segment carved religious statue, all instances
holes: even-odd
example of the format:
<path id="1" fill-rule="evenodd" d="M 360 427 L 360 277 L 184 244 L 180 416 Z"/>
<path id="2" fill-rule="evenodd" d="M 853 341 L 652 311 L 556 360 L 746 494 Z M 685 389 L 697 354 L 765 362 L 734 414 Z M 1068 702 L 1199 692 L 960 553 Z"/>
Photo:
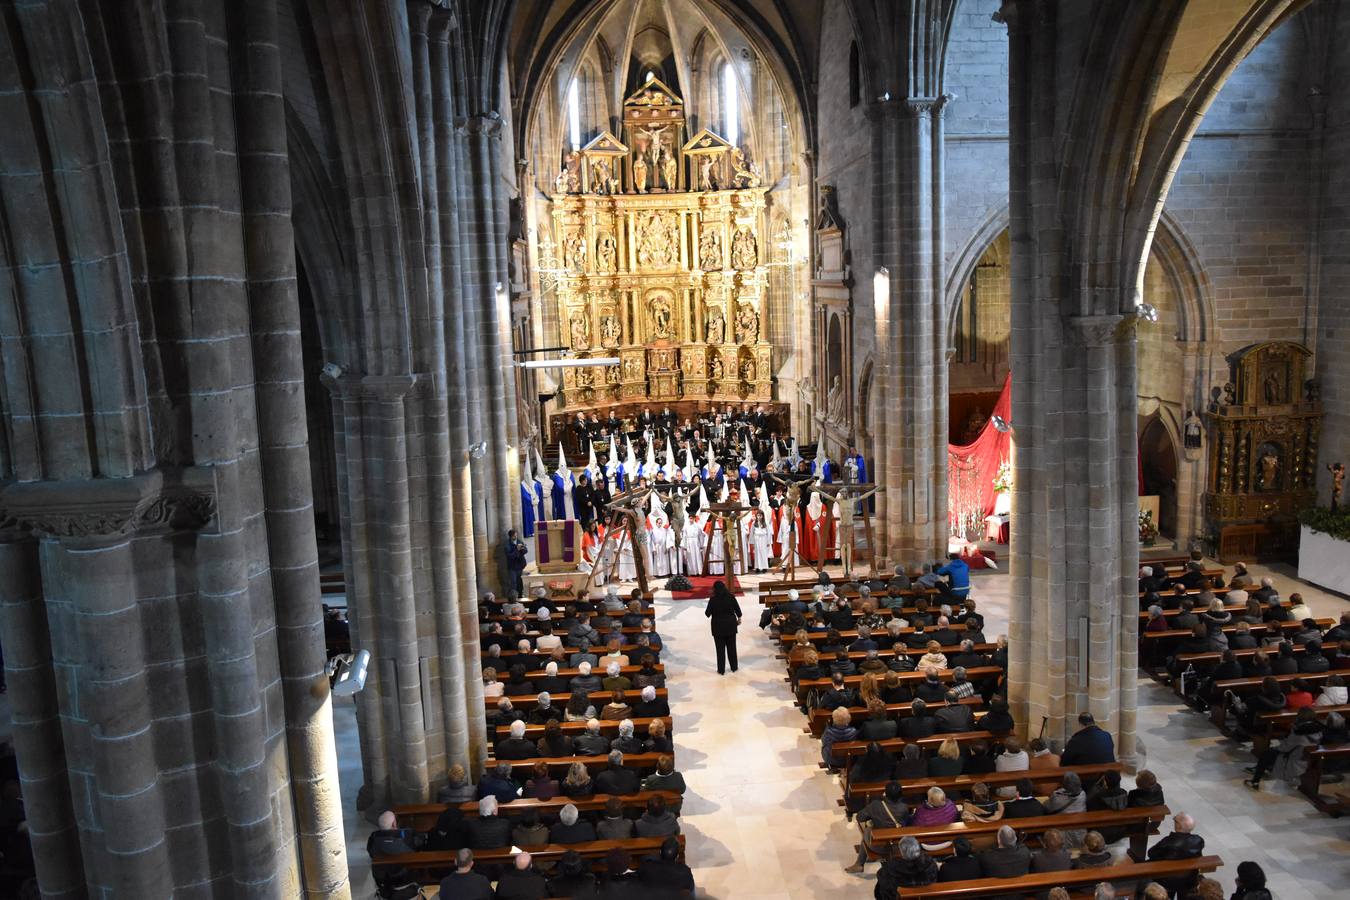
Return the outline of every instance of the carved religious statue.
<path id="1" fill-rule="evenodd" d="M 667 191 L 674 191 L 677 189 L 678 165 L 674 154 L 668 149 L 663 152 L 661 159 L 661 168 L 664 184 Z"/>
<path id="2" fill-rule="evenodd" d="M 1339 462 L 1327 464 L 1327 468 L 1331 473 L 1331 500 L 1330 507 L 1332 511 L 1336 511 L 1340 505 L 1340 499 L 1342 495 L 1345 472 L 1345 466 Z"/>
<path id="3" fill-rule="evenodd" d="M 619 366 L 610 366 L 606 368 L 606 379 L 608 384 L 613 385 L 618 385 L 621 381 L 621 370 Z"/>
<path id="4" fill-rule="evenodd" d="M 1276 371 L 1269 371 L 1263 380 L 1262 384 L 1263 398 L 1266 405 L 1273 405 L 1281 403 L 1284 401 L 1281 381 Z"/>
<path id="5" fill-rule="evenodd" d="M 671 222 L 668 217 L 653 212 L 643 219 L 639 227 L 638 248 L 638 261 L 645 266 L 663 266 L 671 263 L 674 253 L 674 236 Z"/>
<path id="6" fill-rule="evenodd" d="M 713 356 L 711 360 L 711 378 L 715 380 L 720 380 L 725 376 L 724 367 L 721 359 L 717 356 Z"/>
<path id="7" fill-rule="evenodd" d="M 832 380 L 826 402 L 826 418 L 833 421 L 842 421 L 844 417 L 844 395 L 840 375 L 835 375 Z"/>
<path id="8" fill-rule="evenodd" d="M 714 227 L 706 227 L 701 231 L 699 247 L 699 267 L 705 271 L 713 271 L 722 269 L 722 257 L 720 236 Z"/>
<path id="9" fill-rule="evenodd" d="M 630 356 L 624 360 L 623 365 L 624 377 L 631 381 L 636 380 L 641 378 L 641 365 L 639 360 Z"/>
<path id="10" fill-rule="evenodd" d="M 757 342 L 759 337 L 759 317 L 751 303 L 741 303 L 737 318 L 736 329 L 738 343 L 752 344 Z"/>
<path id="11" fill-rule="evenodd" d="M 576 193 L 580 191 L 580 170 L 581 158 L 579 153 L 574 150 L 567 154 L 562 168 L 555 182 L 555 192 L 562 193 Z"/>
<path id="12" fill-rule="evenodd" d="M 668 300 L 663 295 L 658 295 L 650 303 L 650 318 L 653 337 L 659 339 L 667 339 L 671 337 L 670 327 L 671 323 L 671 308 Z"/>
<path id="13" fill-rule="evenodd" d="M 587 253 L 585 239 L 579 234 L 573 234 L 566 240 L 566 259 L 568 268 L 578 273 L 584 273 L 586 266 L 586 259 Z"/>
<path id="14" fill-rule="evenodd" d="M 580 310 L 574 312 L 570 318 L 571 350 L 584 350 L 589 349 L 590 330 L 588 317 L 584 311 Z"/>
<path id="15" fill-rule="evenodd" d="M 762 182 L 756 166 L 747 157 L 742 148 L 736 147 L 732 151 L 733 180 L 736 186 L 749 188 L 758 187 Z"/>
<path id="16" fill-rule="evenodd" d="M 756 380 L 757 368 L 754 360 L 745 360 L 741 366 L 741 374 L 742 380 L 748 383 L 752 383 Z"/>
<path id="17" fill-rule="evenodd" d="M 591 171 L 591 193 L 604 194 L 614 193 L 613 186 L 612 168 L 608 159 L 602 157 L 593 161 Z"/>
<path id="18" fill-rule="evenodd" d="M 1268 446 L 1263 449 L 1262 454 L 1258 459 L 1258 487 L 1264 491 L 1273 491 L 1278 489 L 1278 484 L 1280 464 L 1280 460 L 1273 447 Z"/>
<path id="19" fill-rule="evenodd" d="M 616 269 L 617 245 L 615 239 L 611 233 L 603 231 L 597 241 L 596 258 L 597 270 L 601 272 L 612 272 Z"/>
<path id="20" fill-rule="evenodd" d="M 757 244 L 753 233 L 748 225 L 739 225 L 732 242 L 731 259 L 733 267 L 737 269 L 747 269 L 754 268 L 757 264 Z"/>
<path id="21" fill-rule="evenodd" d="M 703 154 L 698 163 L 699 178 L 699 189 L 707 191 L 717 190 L 718 186 L 714 170 L 715 160 L 713 154 Z"/>
<path id="22" fill-rule="evenodd" d="M 1188 413 L 1183 425 L 1183 441 L 1186 449 L 1200 449 L 1202 445 L 1202 436 L 1203 432 L 1201 420 L 1193 411 Z"/>
<path id="23" fill-rule="evenodd" d="M 725 340 L 725 320 L 720 309 L 714 309 L 709 313 L 707 327 L 707 342 L 711 344 L 722 344 Z"/>
<path id="24" fill-rule="evenodd" d="M 602 345 L 605 347 L 613 347 L 618 345 L 621 334 L 621 329 L 617 317 L 613 316 L 604 316 L 601 322 L 601 333 Z"/>
<path id="25" fill-rule="evenodd" d="M 582 368 L 577 370 L 575 378 L 577 386 L 584 389 L 589 389 L 593 387 L 594 381 L 594 376 L 592 370 L 588 368 Z"/>
<path id="26" fill-rule="evenodd" d="M 635 158 L 632 165 L 635 191 L 638 193 L 646 193 L 648 181 L 648 165 L 645 156 L 639 152 Z"/>

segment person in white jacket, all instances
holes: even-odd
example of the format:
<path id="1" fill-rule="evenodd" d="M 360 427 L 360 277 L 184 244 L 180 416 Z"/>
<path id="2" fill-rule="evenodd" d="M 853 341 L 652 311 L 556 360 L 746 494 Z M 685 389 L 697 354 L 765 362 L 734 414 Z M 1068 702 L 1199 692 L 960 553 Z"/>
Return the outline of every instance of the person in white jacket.
<path id="1" fill-rule="evenodd" d="M 1333 675 L 1327 679 L 1321 692 L 1314 702 L 1314 706 L 1326 706 L 1343 705 L 1347 703 L 1347 688 L 1343 676 Z"/>

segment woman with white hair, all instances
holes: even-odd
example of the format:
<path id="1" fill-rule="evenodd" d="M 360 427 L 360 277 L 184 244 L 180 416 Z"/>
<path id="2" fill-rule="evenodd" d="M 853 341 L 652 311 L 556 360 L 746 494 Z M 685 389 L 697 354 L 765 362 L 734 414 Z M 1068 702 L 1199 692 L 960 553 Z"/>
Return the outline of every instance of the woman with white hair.
<path id="1" fill-rule="evenodd" d="M 649 718 L 670 716 L 670 711 L 668 701 L 657 696 L 657 689 L 653 686 L 649 685 L 641 689 L 640 700 L 635 706 L 633 715 L 638 718 Z"/>
<path id="2" fill-rule="evenodd" d="M 563 710 L 553 705 L 550 692 L 544 691 L 537 694 L 535 707 L 528 712 L 527 719 L 530 724 L 541 725 L 553 720 L 560 720 L 563 714 Z"/>
<path id="3" fill-rule="evenodd" d="M 610 742 L 610 749 L 620 751 L 626 754 L 634 754 L 643 752 L 643 742 L 635 736 L 635 728 L 633 720 L 627 718 L 620 721 L 618 728 L 618 736 Z"/>
<path id="4" fill-rule="evenodd" d="M 602 689 L 606 691 L 628 691 L 633 687 L 630 679 L 622 674 L 622 666 L 616 662 L 609 662 L 606 667 L 606 676 L 602 681 Z"/>
<path id="5" fill-rule="evenodd" d="M 895 898 L 899 888 L 924 886 L 937 882 L 938 868 L 933 859 L 926 854 L 916 838 L 907 835 L 890 848 L 890 855 L 883 863 L 878 873 L 874 893 L 875 898 Z"/>
<path id="6" fill-rule="evenodd" d="M 581 693 L 589 695 L 602 689 L 602 682 L 600 678 L 592 674 L 592 667 L 590 663 L 583 661 L 577 668 L 578 674 L 571 679 L 571 694 Z"/>

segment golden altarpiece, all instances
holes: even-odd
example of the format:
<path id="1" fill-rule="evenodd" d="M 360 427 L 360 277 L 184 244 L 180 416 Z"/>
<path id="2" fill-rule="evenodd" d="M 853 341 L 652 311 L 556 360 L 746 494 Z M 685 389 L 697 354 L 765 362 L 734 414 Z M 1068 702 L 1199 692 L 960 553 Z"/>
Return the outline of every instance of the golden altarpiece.
<path id="1" fill-rule="evenodd" d="M 771 401 L 771 346 L 765 338 L 766 254 L 763 239 L 767 190 L 745 152 L 705 128 L 686 141 L 683 102 L 656 78 L 624 102 L 624 141 L 606 131 L 568 157 L 556 180 L 552 208 L 552 239 L 542 246 L 543 265 L 553 272 L 561 340 L 578 357 L 618 357 L 619 365 L 564 369 L 559 409 L 574 410 L 614 404 L 687 400 Z"/>
<path id="2" fill-rule="evenodd" d="M 1221 389 L 1216 388 L 1206 416 L 1209 450 L 1208 481 L 1205 508 L 1221 562 L 1290 555 L 1297 546 L 1299 530 L 1295 515 L 1299 510 L 1315 504 L 1317 446 L 1323 412 L 1314 383 L 1305 380 L 1310 351 L 1297 343 L 1278 341 L 1251 345 L 1229 355 L 1230 379 Z"/>

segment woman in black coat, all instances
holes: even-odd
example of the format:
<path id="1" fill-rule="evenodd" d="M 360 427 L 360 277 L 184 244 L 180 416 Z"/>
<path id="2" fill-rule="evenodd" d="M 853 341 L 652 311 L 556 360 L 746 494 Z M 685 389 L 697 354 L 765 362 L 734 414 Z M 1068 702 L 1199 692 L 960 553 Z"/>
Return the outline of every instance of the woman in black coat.
<path id="1" fill-rule="evenodd" d="M 743 613 L 736 600 L 723 581 L 719 580 L 714 584 L 711 596 L 705 610 L 705 615 L 711 619 L 710 626 L 716 650 L 718 674 L 725 674 L 725 666 L 729 656 L 731 671 L 736 673 L 738 666 L 736 640 L 737 629 Z"/>

